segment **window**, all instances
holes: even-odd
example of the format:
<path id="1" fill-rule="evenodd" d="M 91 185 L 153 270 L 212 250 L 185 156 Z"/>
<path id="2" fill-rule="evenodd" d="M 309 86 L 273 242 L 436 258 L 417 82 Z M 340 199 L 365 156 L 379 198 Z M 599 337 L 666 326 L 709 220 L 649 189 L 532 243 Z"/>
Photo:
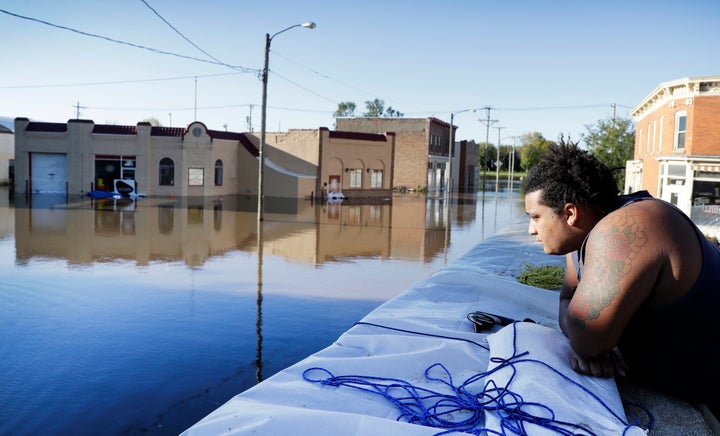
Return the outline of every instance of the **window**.
<path id="1" fill-rule="evenodd" d="M 350 181 L 349 182 L 349 187 L 352 188 L 362 188 L 362 169 L 350 169 L 349 172 Z"/>
<path id="2" fill-rule="evenodd" d="M 188 168 L 188 186 L 204 186 L 204 168 Z"/>
<path id="3" fill-rule="evenodd" d="M 652 153 L 654 154 L 656 150 L 657 130 L 657 120 L 654 120 L 653 123 L 652 145 Z"/>
<path id="4" fill-rule="evenodd" d="M 684 150 L 685 146 L 686 130 L 686 119 L 687 115 L 686 111 L 681 111 L 675 114 L 675 135 L 674 150 Z"/>
<path id="5" fill-rule="evenodd" d="M 166 157 L 160 160 L 159 167 L 159 185 L 164 186 L 174 186 L 174 163 L 172 159 Z"/>
<path id="6" fill-rule="evenodd" d="M 108 155 L 95 155 L 95 183 L 96 189 L 103 191 L 112 191 L 115 189 L 114 184 L 114 180 L 118 179 L 125 180 L 135 180 L 135 176 L 136 156 Z"/>
<path id="7" fill-rule="evenodd" d="M 215 186 L 222 186 L 223 184 L 223 164 L 222 160 L 219 159 L 215 161 L 215 173 L 214 182 Z"/>
<path id="8" fill-rule="evenodd" d="M 379 169 L 373 169 L 372 171 L 371 169 L 371 174 L 370 187 L 373 188 L 382 188 L 383 186 L 383 170 Z"/>

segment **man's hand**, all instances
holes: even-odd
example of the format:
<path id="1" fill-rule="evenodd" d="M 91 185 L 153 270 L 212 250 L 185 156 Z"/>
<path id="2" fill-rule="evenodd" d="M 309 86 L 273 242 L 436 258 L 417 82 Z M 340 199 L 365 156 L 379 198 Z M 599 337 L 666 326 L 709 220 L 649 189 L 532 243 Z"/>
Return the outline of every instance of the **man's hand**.
<path id="1" fill-rule="evenodd" d="M 616 376 L 626 376 L 626 367 L 620 355 L 614 351 L 592 358 L 583 358 L 578 355 L 571 349 L 569 355 L 571 366 L 575 371 L 581 374 L 599 377 L 610 378 Z"/>

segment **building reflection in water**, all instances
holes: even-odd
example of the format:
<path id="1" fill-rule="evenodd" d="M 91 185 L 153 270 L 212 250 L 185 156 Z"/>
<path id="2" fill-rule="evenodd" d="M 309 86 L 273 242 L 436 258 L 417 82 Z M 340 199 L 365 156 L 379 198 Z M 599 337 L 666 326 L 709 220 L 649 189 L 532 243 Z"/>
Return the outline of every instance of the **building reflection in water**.
<path id="1" fill-rule="evenodd" d="M 71 265 L 87 265 L 97 262 L 112 262 L 116 260 L 131 260 L 142 266 L 157 261 L 181 261 L 190 267 L 199 267 L 213 257 L 236 250 L 252 252 L 262 248 L 265 254 L 280 256 L 293 261 L 316 265 L 351 258 L 387 258 L 428 262 L 446 249 L 451 235 L 448 219 L 462 226 L 475 220 L 476 199 L 459 199 L 452 209 L 455 214 L 449 218 L 446 199 L 441 198 L 395 197 L 392 204 L 312 204 L 307 200 L 268 201 L 267 214 L 261 235 L 251 200 L 241 198 L 209 199 L 113 199 L 95 200 L 83 199 L 75 202 L 44 204 L 37 198 L 15 207 L 16 262 L 22 264 L 36 257 L 64 259 Z"/>
<path id="2" fill-rule="evenodd" d="M 40 196 L 17 200 L 14 209 L 14 228 L 16 247 L 16 264 L 23 265 L 35 258 L 65 259 L 69 265 L 89 265 L 102 262 L 133 261 L 142 266 L 155 262 L 181 262 L 195 270 L 214 257 L 233 251 L 257 252 L 256 337 L 256 380 L 263 381 L 263 257 L 267 255 L 280 256 L 291 261 L 319 265 L 329 262 L 340 262 L 355 258 L 382 258 L 426 263 L 446 251 L 451 237 L 449 220 L 461 227 L 475 222 L 476 197 L 459 199 L 449 208 L 447 198 L 395 197 L 392 204 L 314 204 L 307 200 L 266 201 L 265 221 L 258 222 L 253 198 L 195 199 L 116 199 L 67 201 L 63 198 Z"/>

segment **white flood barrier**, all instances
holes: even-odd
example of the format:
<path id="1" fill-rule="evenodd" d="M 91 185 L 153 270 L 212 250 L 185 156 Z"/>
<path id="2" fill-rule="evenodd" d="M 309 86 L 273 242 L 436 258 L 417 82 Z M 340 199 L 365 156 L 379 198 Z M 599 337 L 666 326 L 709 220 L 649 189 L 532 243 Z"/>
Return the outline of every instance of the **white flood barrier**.
<path id="1" fill-rule="evenodd" d="M 378 435 L 429 435 L 464 432 L 479 433 L 482 429 L 509 434 L 610 434 L 643 435 L 646 431 L 629 423 L 614 380 L 580 376 L 568 366 L 568 340 L 558 331 L 557 316 L 558 293 L 520 284 L 516 279 L 524 264 L 563 264 L 563 256 L 546 256 L 526 231 L 528 225 L 524 222 L 507 227 L 463 256 L 370 313 L 329 346 L 234 397 L 185 432 L 189 435 L 249 434 Z M 523 322 L 476 333 L 466 315 L 475 311 L 489 312 L 518 320 L 531 319 L 536 323 Z M 647 424 L 649 414 L 640 411 L 638 424 Z"/>

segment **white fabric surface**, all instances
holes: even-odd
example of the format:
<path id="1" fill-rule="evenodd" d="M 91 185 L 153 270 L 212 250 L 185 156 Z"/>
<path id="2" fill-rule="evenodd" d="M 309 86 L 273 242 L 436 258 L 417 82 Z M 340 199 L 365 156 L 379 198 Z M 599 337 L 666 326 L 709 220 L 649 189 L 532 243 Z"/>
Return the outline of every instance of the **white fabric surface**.
<path id="1" fill-rule="evenodd" d="M 521 223 L 510 227 L 480 244 L 466 255 L 384 304 L 364 318 L 364 322 L 421 333 L 476 341 L 485 348 L 460 340 L 441 338 L 390 330 L 368 325 L 356 325 L 343 334 L 333 345 L 312 355 L 231 399 L 184 433 L 190 435 L 241 434 L 386 435 L 430 435 L 440 433 L 440 429 L 396 421 L 400 412 L 388 401 L 380 396 L 350 388 L 322 386 L 302 379 L 307 368 L 321 367 L 337 375 L 356 375 L 398 378 L 422 387 L 437 390 L 438 384 L 424 379 L 425 370 L 437 362 L 447 367 L 456 385 L 487 369 L 489 360 L 485 333 L 475 333 L 465 315 L 477 310 L 495 313 L 516 319 L 531 318 L 542 325 L 557 329 L 557 292 L 528 287 L 517 282 L 515 278 L 525 261 L 536 264 L 559 263 L 561 258 L 546 256 L 526 233 L 526 223 Z"/>
<path id="2" fill-rule="evenodd" d="M 572 370 L 568 363 L 570 348 L 568 339 L 558 330 L 530 323 L 518 322 L 488 336 L 491 358 L 487 371 L 497 368 L 489 377 L 497 386 L 505 387 L 512 393 L 521 397 L 523 402 L 542 404 L 546 409 L 530 405 L 523 406 L 523 411 L 538 418 L 549 418 L 552 412 L 554 420 L 579 425 L 583 428 L 560 427 L 581 434 L 616 435 L 645 435 L 645 431 L 637 427 L 628 427 L 622 403 L 614 380 L 581 375 Z M 486 427 L 501 432 L 500 418 L 508 413 L 489 410 L 486 414 Z M 529 435 L 553 435 L 558 433 L 529 421 L 523 425 Z M 504 365 L 495 358 L 509 360 L 510 364 Z"/>

